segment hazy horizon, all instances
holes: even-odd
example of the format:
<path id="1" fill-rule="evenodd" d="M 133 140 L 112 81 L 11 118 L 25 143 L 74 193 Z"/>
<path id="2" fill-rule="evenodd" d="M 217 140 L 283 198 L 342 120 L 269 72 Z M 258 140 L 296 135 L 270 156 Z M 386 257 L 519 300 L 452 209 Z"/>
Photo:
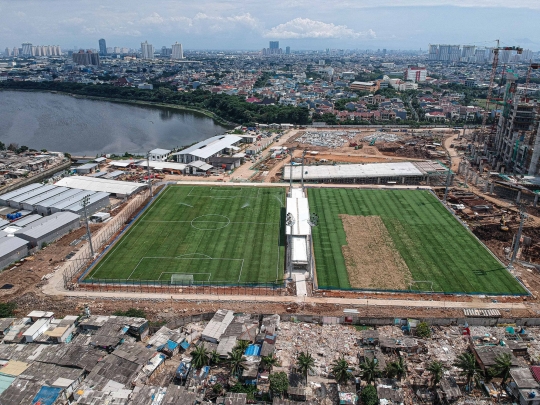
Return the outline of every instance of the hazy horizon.
<path id="1" fill-rule="evenodd" d="M 98 39 L 105 38 L 109 47 L 119 46 L 137 49 L 146 39 L 158 49 L 163 45 L 170 46 L 176 41 L 182 43 L 185 49 L 198 50 L 259 50 L 268 46 L 268 40 L 278 40 L 283 49 L 288 45 L 293 50 L 319 50 L 327 48 L 362 49 L 427 50 L 429 43 L 467 44 L 481 46 L 495 46 L 495 39 L 501 39 L 501 45 L 521 47 L 536 50 L 540 50 L 540 34 L 533 29 L 540 16 L 540 2 L 531 0 L 515 0 L 511 2 L 499 0 L 476 0 L 473 5 L 466 0 L 380 0 L 376 6 L 364 0 L 332 2 L 299 0 L 277 0 L 272 3 L 249 0 L 243 2 L 206 0 L 196 2 L 157 0 L 153 2 L 86 0 L 0 0 L 0 46 L 13 48 L 27 42 L 37 45 L 60 45 L 63 49 L 82 48 L 98 48 Z"/>

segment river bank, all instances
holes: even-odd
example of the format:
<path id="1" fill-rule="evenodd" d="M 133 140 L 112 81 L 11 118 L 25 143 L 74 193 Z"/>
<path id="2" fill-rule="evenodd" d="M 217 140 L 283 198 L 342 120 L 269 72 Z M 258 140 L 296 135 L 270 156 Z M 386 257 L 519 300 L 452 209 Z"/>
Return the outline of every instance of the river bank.
<path id="1" fill-rule="evenodd" d="M 172 109 L 185 112 L 198 113 L 214 120 L 216 124 L 232 129 L 238 125 L 238 124 L 228 121 L 210 111 L 202 109 L 174 104 L 162 103 L 138 100 L 128 100 L 110 97 L 95 96 L 83 95 L 75 93 L 54 90 L 28 89 L 4 89 L 0 88 L 0 92 L 5 91 L 12 91 L 34 93 L 32 92 L 43 93 L 56 94 L 70 96 L 81 99 L 112 102 L 117 103 L 150 106 L 158 108 L 163 108 Z"/>

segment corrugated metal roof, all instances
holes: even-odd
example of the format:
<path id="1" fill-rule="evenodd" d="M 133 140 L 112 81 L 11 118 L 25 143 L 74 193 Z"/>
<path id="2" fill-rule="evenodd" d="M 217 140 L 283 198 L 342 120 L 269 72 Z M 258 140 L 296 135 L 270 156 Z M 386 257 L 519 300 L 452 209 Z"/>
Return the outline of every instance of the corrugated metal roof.
<path id="1" fill-rule="evenodd" d="M 61 210 L 69 206 L 81 201 L 84 196 L 91 196 L 95 194 L 95 192 L 87 190 L 78 190 L 78 193 L 77 193 L 54 204 L 51 204 L 45 207 L 50 208 L 55 208 Z"/>
<path id="2" fill-rule="evenodd" d="M 28 216 L 27 216 L 13 222 L 12 225 L 20 227 L 23 227 L 33 222 L 42 218 L 43 218 L 41 215 L 37 214 L 33 214 Z"/>
<path id="3" fill-rule="evenodd" d="M 174 162 L 166 162 L 154 161 L 150 161 L 149 163 L 149 167 L 153 169 L 161 170 L 165 169 L 180 170 L 184 170 L 187 165 L 182 163 Z M 141 162 L 137 164 L 137 165 L 143 168 L 147 168 L 148 167 L 147 162 Z"/>
<path id="4" fill-rule="evenodd" d="M 140 183 L 129 182 L 98 178 L 94 178 L 81 176 L 70 176 L 63 179 L 56 183 L 57 186 L 63 186 L 99 192 L 105 192 L 113 194 L 131 195 L 141 188 L 147 186 Z"/>
<path id="5" fill-rule="evenodd" d="M 8 388 L 15 379 L 15 377 L 3 375 L 0 374 L 0 395 Z"/>
<path id="6" fill-rule="evenodd" d="M 353 164 L 345 165 L 334 165 L 304 166 L 304 180 L 315 180 L 337 178 L 364 178 L 412 176 L 421 176 L 424 174 L 415 164 L 408 162 L 398 162 L 394 163 Z M 292 176 L 293 180 L 301 180 L 302 166 L 293 166 L 293 171 Z M 290 179 L 290 164 L 284 167 L 283 177 L 285 181 Z"/>
<path id="7" fill-rule="evenodd" d="M 466 316 L 483 317 L 500 317 L 501 315 L 500 311 L 495 309 L 464 309 L 464 315 Z"/>
<path id="8" fill-rule="evenodd" d="M 157 148 L 152 150 L 148 153 L 153 154 L 162 155 L 167 154 L 171 152 L 171 150 Z"/>
<path id="9" fill-rule="evenodd" d="M 89 170 L 94 168 L 98 166 L 98 164 L 96 163 L 87 163 L 75 168 L 75 170 L 81 170 L 81 169 L 85 170 Z"/>
<path id="10" fill-rule="evenodd" d="M 3 257 L 9 255 L 22 247 L 26 246 L 28 242 L 22 239 L 15 236 L 5 236 L 0 238 L 0 257 Z"/>
<path id="11" fill-rule="evenodd" d="M 99 192 L 90 196 L 88 201 L 88 205 L 89 205 L 106 198 L 109 198 L 109 193 L 103 192 Z M 64 208 L 64 210 L 77 212 L 81 210 L 83 206 L 79 203 L 81 202 L 77 202 L 73 204 Z"/>
<path id="12" fill-rule="evenodd" d="M 221 151 L 222 150 L 230 147 L 234 144 L 241 141 L 243 139 L 241 137 L 233 135 L 218 135 L 205 140 L 198 143 L 186 149 L 176 153 L 173 155 L 179 155 L 190 154 L 205 159 Z"/>
<path id="13" fill-rule="evenodd" d="M 37 239 L 42 236 L 46 235 L 76 220 L 79 220 L 79 215 L 75 214 L 71 212 L 60 212 L 43 218 L 30 224 L 26 227 L 20 230 L 15 233 L 17 235 L 25 235 L 29 237 Z"/>
<path id="14" fill-rule="evenodd" d="M 56 188 L 56 186 L 52 185 L 45 185 L 22 194 L 9 199 L 8 201 L 10 202 L 19 203 L 40 195 L 51 190 Z"/>
<path id="15" fill-rule="evenodd" d="M 38 195 L 32 198 L 30 198 L 22 202 L 25 204 L 35 205 L 40 202 L 48 199 L 57 195 L 65 192 L 69 190 L 68 188 L 64 187 L 54 187 L 54 188 L 44 193 Z"/>
<path id="16" fill-rule="evenodd" d="M 308 200 L 307 198 L 291 198 L 287 198 L 286 207 L 287 214 L 291 214 L 294 219 L 294 223 L 292 227 L 292 234 L 291 231 L 291 227 L 289 226 L 286 227 L 286 233 L 289 235 L 311 235 L 311 226 L 309 225 L 310 215 Z"/>
<path id="17" fill-rule="evenodd" d="M 37 188 L 42 187 L 42 184 L 37 183 L 33 183 L 33 184 L 28 185 L 16 190 L 0 195 L 0 199 L 4 201 L 32 190 Z"/>
<path id="18" fill-rule="evenodd" d="M 45 207 L 49 207 L 57 203 L 82 192 L 84 190 L 76 189 L 72 189 L 66 188 L 66 191 L 42 201 L 41 201 L 35 205 L 38 206 Z"/>

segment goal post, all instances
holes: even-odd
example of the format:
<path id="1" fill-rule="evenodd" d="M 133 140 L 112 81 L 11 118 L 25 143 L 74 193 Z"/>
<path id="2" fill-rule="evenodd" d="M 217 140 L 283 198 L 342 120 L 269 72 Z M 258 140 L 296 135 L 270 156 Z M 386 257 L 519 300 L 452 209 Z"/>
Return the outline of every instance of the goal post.
<path id="1" fill-rule="evenodd" d="M 194 281 L 194 277 L 193 274 L 172 274 L 171 277 L 171 284 L 190 285 L 192 285 Z"/>

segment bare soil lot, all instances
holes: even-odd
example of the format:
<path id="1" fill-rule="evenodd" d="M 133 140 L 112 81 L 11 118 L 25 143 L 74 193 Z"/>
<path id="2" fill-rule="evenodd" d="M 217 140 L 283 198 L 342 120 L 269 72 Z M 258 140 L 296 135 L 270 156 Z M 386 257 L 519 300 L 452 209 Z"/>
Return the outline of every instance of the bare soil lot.
<path id="1" fill-rule="evenodd" d="M 356 216 L 343 214 L 339 216 L 343 223 L 348 245 L 343 246 L 342 249 L 346 264 L 350 283 L 352 288 L 367 288 L 401 290 L 406 290 L 412 280 L 411 272 L 395 246 L 387 229 L 379 216 Z"/>

